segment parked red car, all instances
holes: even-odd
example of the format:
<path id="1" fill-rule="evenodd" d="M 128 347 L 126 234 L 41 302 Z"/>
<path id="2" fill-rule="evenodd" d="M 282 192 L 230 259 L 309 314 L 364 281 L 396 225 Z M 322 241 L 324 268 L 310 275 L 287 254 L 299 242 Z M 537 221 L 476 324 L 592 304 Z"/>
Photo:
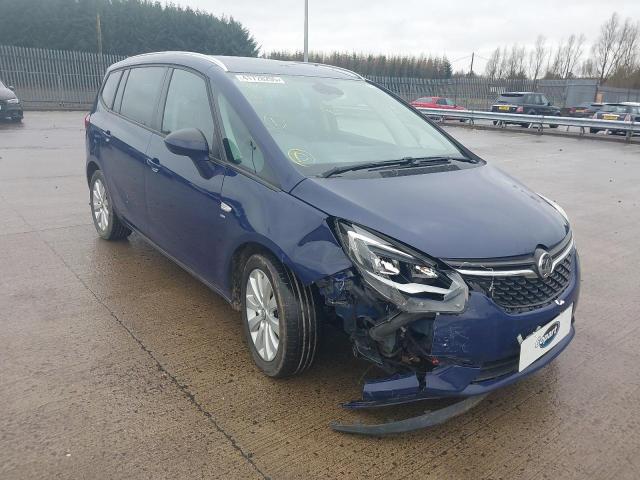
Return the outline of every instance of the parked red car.
<path id="1" fill-rule="evenodd" d="M 431 97 L 421 97 L 411 102 L 411 105 L 418 108 L 436 108 L 458 110 L 465 110 L 465 108 L 461 106 L 455 104 L 455 102 L 449 98 L 443 97 L 437 97 L 433 96 Z"/>

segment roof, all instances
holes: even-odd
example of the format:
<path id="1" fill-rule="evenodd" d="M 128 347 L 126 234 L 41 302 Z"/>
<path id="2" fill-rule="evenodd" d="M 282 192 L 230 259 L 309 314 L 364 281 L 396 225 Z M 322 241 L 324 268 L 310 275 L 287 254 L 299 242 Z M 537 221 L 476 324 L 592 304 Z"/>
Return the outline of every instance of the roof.
<path id="1" fill-rule="evenodd" d="M 523 91 L 515 91 L 511 92 L 504 92 L 499 95 L 523 95 L 530 94 L 534 94 L 537 92 Z"/>
<path id="2" fill-rule="evenodd" d="M 128 58 L 111 66 L 111 69 L 139 64 L 160 63 L 177 64 L 201 69 L 205 68 L 216 67 L 223 71 L 240 73 L 279 75 L 294 75 L 318 77 L 353 79 L 363 79 L 356 73 L 342 68 L 324 64 L 277 60 L 252 57 L 214 56 L 191 52 L 167 51 L 142 54 Z"/>

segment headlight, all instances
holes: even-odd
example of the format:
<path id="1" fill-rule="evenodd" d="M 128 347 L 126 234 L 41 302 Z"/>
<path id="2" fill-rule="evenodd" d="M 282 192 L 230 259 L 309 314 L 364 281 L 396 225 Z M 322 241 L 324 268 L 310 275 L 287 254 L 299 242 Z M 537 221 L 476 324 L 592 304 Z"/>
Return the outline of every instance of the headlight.
<path id="1" fill-rule="evenodd" d="M 548 203 L 560 213 L 567 222 L 568 223 L 570 223 L 569 218 L 566 212 L 560 205 L 539 193 L 537 193 L 540 197 Z"/>
<path id="2" fill-rule="evenodd" d="M 12 99 L 8 99 L 7 102 L 9 104 L 16 104 L 20 103 L 20 100 L 17 98 L 10 98 Z"/>
<path id="3" fill-rule="evenodd" d="M 344 249 L 366 282 L 376 291 L 404 311 L 411 312 L 425 312 L 458 313 L 464 310 L 469 290 L 460 275 L 453 271 L 440 268 L 436 261 L 356 225 L 337 220 L 336 227 Z"/>

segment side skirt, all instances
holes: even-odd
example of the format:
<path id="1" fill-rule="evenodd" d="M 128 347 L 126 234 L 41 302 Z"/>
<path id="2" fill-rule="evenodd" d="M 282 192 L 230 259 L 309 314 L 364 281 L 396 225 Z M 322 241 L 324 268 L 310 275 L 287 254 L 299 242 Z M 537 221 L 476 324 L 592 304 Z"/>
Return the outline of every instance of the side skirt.
<path id="1" fill-rule="evenodd" d="M 222 297 L 230 304 L 232 303 L 231 298 L 224 293 L 216 286 L 205 279 L 189 267 L 177 259 L 162 248 L 145 235 L 138 230 L 125 220 L 122 222 L 133 231 L 160 253 L 170 260 L 175 263 L 188 273 L 201 282 L 214 292 Z"/>

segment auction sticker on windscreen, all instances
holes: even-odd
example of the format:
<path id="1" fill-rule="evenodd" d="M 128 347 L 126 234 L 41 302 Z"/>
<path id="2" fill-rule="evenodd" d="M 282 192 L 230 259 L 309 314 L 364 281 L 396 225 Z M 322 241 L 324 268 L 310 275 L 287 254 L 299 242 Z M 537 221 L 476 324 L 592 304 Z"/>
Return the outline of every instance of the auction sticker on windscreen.
<path id="1" fill-rule="evenodd" d="M 519 371 L 522 371 L 552 349 L 556 345 L 565 337 L 569 334 L 571 328 L 572 312 L 572 304 L 569 307 L 548 323 L 534 332 L 522 341 L 519 362 Z"/>
<path id="2" fill-rule="evenodd" d="M 255 75 L 241 74 L 237 74 L 236 77 L 240 82 L 255 83 L 262 83 L 281 84 L 285 83 L 283 79 L 279 76 L 265 75 Z"/>

